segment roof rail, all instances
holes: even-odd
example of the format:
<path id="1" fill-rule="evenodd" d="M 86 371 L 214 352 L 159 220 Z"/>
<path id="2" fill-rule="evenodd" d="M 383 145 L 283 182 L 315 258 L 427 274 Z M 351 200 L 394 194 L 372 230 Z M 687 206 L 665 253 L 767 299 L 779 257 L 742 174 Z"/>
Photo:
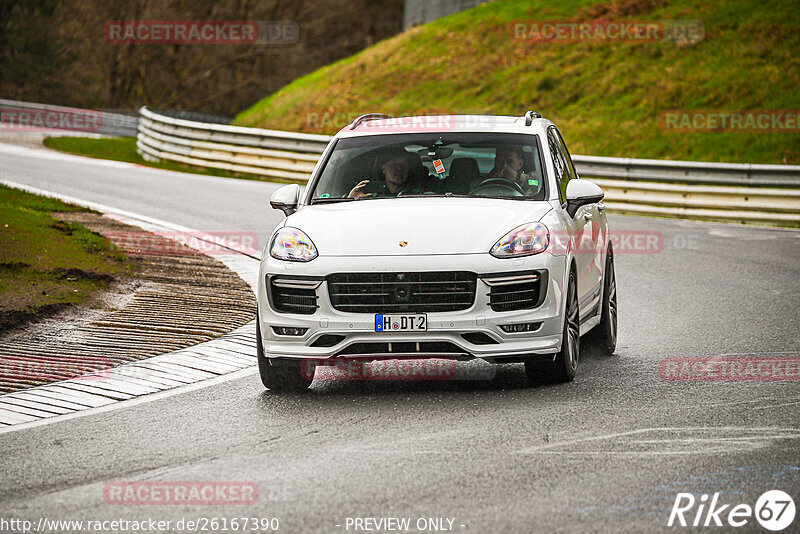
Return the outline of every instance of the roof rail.
<path id="1" fill-rule="evenodd" d="M 355 119 L 350 126 L 350 130 L 354 130 L 364 121 L 368 119 L 389 119 L 394 117 L 389 115 L 381 113 L 369 113 L 360 116 Z"/>
<path id="2" fill-rule="evenodd" d="M 535 111 L 531 110 L 529 110 L 524 114 L 526 126 L 530 126 L 531 125 L 534 118 L 542 118 L 541 114 Z"/>

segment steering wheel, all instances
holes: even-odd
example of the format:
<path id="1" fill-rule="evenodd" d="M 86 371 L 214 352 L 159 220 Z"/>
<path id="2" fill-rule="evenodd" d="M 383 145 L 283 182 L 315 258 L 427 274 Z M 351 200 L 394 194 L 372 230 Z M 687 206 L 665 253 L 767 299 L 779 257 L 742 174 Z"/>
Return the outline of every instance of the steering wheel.
<path id="1" fill-rule="evenodd" d="M 482 182 L 469 193 L 471 195 L 485 188 L 493 187 L 503 189 L 511 189 L 520 196 L 524 196 L 524 192 L 521 186 L 516 182 L 512 180 L 504 178 L 489 178 Z M 516 194 L 511 196 L 517 196 Z"/>

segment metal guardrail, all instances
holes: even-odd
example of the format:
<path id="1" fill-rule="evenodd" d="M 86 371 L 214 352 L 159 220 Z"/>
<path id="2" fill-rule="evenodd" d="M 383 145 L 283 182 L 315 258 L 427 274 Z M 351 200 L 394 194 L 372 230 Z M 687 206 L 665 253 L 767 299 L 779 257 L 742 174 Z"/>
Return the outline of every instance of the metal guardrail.
<path id="1" fill-rule="evenodd" d="M 139 133 L 137 143 L 139 151 L 145 159 L 168 160 L 206 168 L 213 168 L 273 178 L 307 181 L 320 155 L 331 139 L 327 136 L 306 134 L 204 123 L 173 118 L 155 113 L 143 106 L 140 110 Z"/>
<path id="2" fill-rule="evenodd" d="M 61 119 L 67 118 L 67 127 L 56 127 L 52 130 L 74 131 L 78 133 L 90 133 L 114 137 L 136 137 L 139 118 L 135 115 L 128 115 L 98 110 L 94 110 L 25 102 L 4 99 L 0 99 L 0 120 L 9 115 L 21 112 L 28 112 L 29 116 L 25 122 L 33 122 L 37 120 L 46 120 L 48 115 L 52 115 L 53 124 L 58 125 Z M 96 127 L 75 130 L 69 123 L 69 117 L 79 117 L 89 115 L 96 118 Z M 19 127 L 19 120 L 15 118 L 16 126 Z"/>
<path id="3" fill-rule="evenodd" d="M 714 163 L 598 157 L 577 155 L 572 157 L 579 174 L 596 182 L 606 193 L 606 204 L 611 210 L 622 213 L 678 217 L 735 222 L 800 227 L 800 166 Z M 331 138 L 327 136 L 203 123 L 168 117 L 142 107 L 140 111 L 139 132 L 136 144 L 142 156 L 149 160 L 167 160 L 204 168 L 213 168 L 259 176 L 269 179 L 286 179 L 302 182 L 307 181 L 320 155 Z"/>
<path id="4" fill-rule="evenodd" d="M 800 187 L 800 166 L 792 165 L 774 165 L 700 162 L 602 157 L 574 155 L 573 160 L 581 175 L 629 180 L 643 180 L 742 186 L 755 185 L 753 186 Z"/>

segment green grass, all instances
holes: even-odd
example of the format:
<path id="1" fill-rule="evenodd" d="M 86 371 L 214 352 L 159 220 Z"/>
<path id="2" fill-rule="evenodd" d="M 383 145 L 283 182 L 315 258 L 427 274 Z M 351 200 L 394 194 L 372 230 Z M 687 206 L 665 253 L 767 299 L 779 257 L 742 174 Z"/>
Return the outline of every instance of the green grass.
<path id="1" fill-rule="evenodd" d="M 223 170 L 200 168 L 167 161 L 157 162 L 151 162 L 143 159 L 137 151 L 136 138 L 105 138 L 69 137 L 52 137 L 44 139 L 43 144 L 49 148 L 69 153 L 96 158 L 125 162 L 165 170 L 212 176 L 261 180 L 261 178 L 251 175 L 227 172 Z M 293 183 L 292 181 L 269 178 L 267 181 Z"/>
<path id="2" fill-rule="evenodd" d="M 379 43 L 359 53 L 296 80 L 238 115 L 234 122 L 238 125 L 317 133 L 333 133 L 358 114 L 377 111 L 398 115 L 429 113 L 468 113 L 521 115 L 526 109 L 536 109 L 559 125 L 573 153 L 605 156 L 763 163 L 800 163 L 800 132 L 665 132 L 660 125 L 661 112 L 672 110 L 799 110 L 800 102 L 800 11 L 792 0 L 743 0 L 735 2 L 697 2 L 693 0 L 622 0 L 605 4 L 594 0 L 571 0 L 557 3 L 540 0 L 506 0 L 493 2 L 433 22 Z M 513 21 L 589 21 L 603 18 L 636 21 L 692 19 L 704 22 L 705 39 L 693 44 L 631 41 L 539 42 L 513 38 Z"/>
<path id="3" fill-rule="evenodd" d="M 0 332 L 33 318 L 42 313 L 58 309 L 65 305 L 82 303 L 93 293 L 107 287 L 110 281 L 133 274 L 134 267 L 119 250 L 112 250 L 110 242 L 78 224 L 68 224 L 53 217 L 54 212 L 90 211 L 58 200 L 38 196 L 0 185 Z"/>

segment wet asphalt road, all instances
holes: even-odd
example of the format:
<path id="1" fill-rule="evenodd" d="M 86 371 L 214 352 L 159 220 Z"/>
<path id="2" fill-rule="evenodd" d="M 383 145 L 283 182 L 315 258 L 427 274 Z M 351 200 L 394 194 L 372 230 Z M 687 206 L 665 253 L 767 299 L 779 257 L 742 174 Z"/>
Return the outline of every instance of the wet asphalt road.
<path id="1" fill-rule="evenodd" d="M 800 505 L 800 381 L 723 382 L 663 380 L 659 370 L 662 359 L 714 357 L 800 358 L 800 232 L 632 217 L 610 216 L 611 226 L 618 231 L 654 230 L 663 233 L 663 249 L 649 254 L 617 254 L 620 327 L 616 356 L 585 355 L 576 381 L 567 385 L 529 387 L 521 365 L 500 365 L 493 380 L 367 383 L 344 381 L 317 382 L 307 394 L 287 395 L 264 391 L 257 374 L 135 406 L 0 435 L 0 519 L 103 520 L 170 520 L 231 517 L 278 517 L 281 532 L 356 532 L 346 518 L 377 517 L 439 518 L 451 518 L 455 533 L 664 531 L 677 492 L 720 494 L 720 503 L 751 504 L 767 489 L 783 489 Z M 269 209 L 267 199 L 276 185 L 100 165 L 0 151 L 0 177 L 203 230 L 269 231 L 282 215 Z M 232 506 L 127 506 L 106 504 L 102 489 L 110 481 L 247 481 L 259 484 L 257 504 Z M 753 518 L 742 531 L 761 531 Z M 799 531 L 800 517 L 789 530 Z"/>

